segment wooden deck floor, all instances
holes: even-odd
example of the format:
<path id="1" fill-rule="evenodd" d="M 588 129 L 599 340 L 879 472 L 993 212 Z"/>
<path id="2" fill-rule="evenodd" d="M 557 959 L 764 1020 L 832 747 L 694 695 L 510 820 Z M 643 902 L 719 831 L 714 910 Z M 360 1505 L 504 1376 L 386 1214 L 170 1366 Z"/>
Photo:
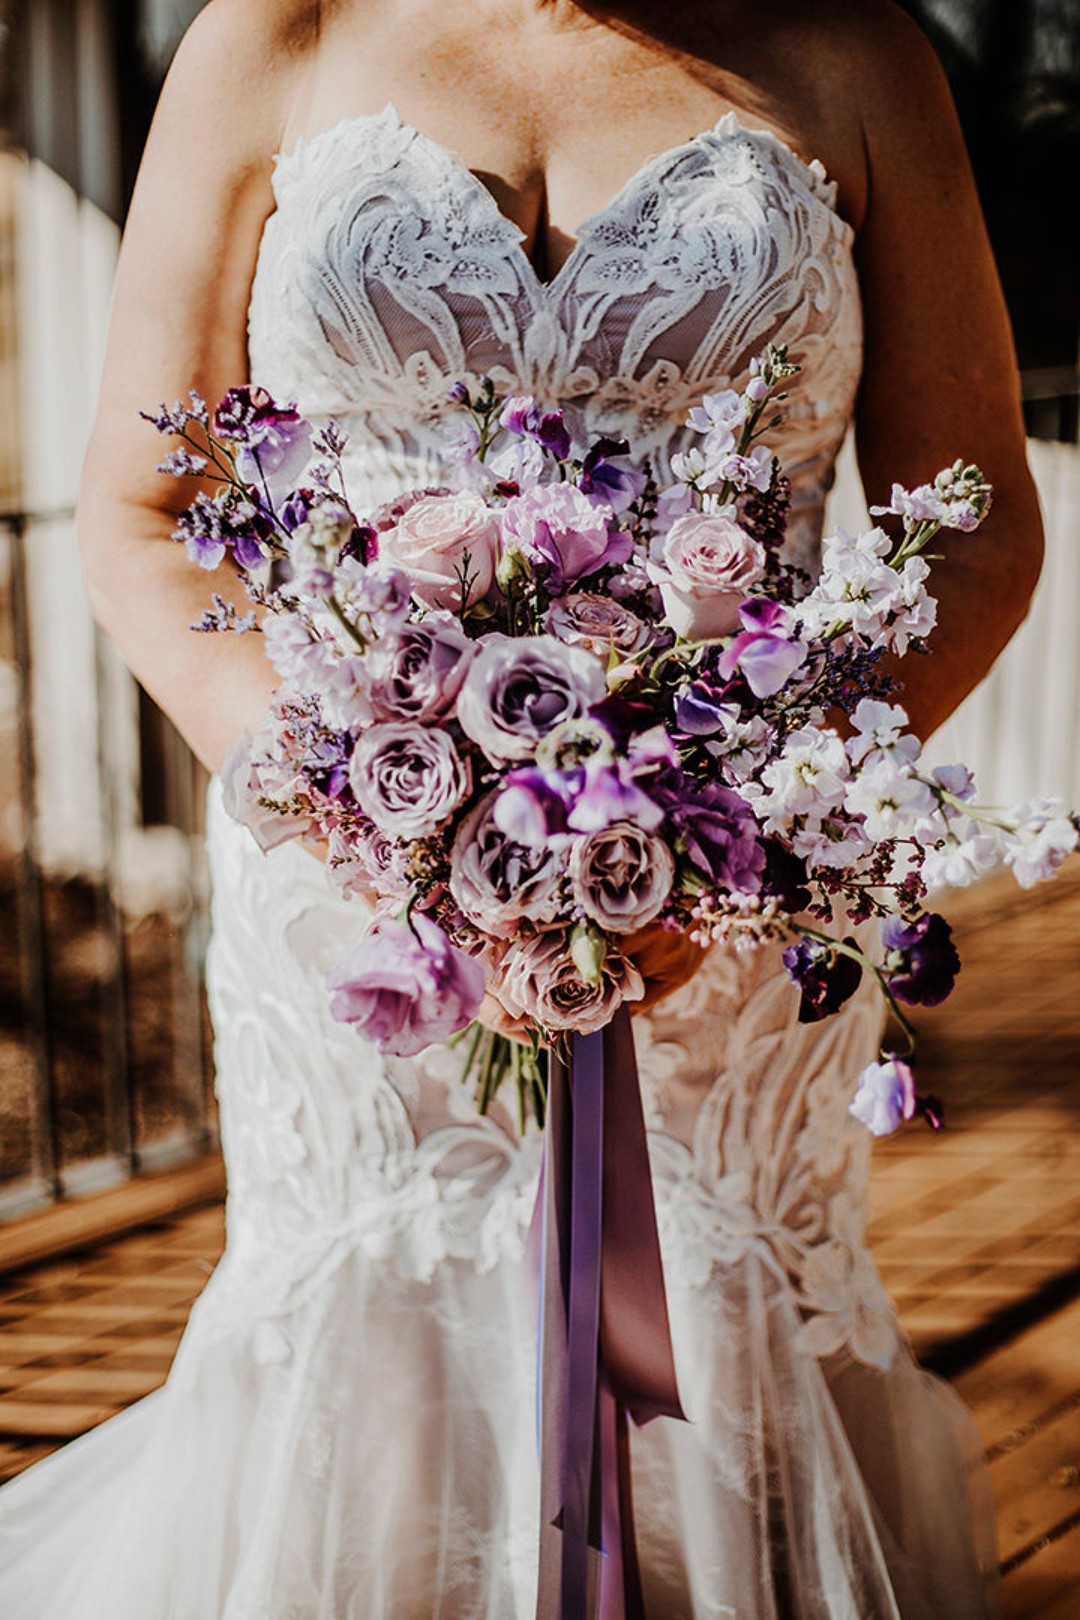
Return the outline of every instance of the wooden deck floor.
<path id="1" fill-rule="evenodd" d="M 940 1138 L 912 1128 L 878 1147 L 870 1230 L 878 1261 L 915 1347 L 925 1362 L 950 1377 L 976 1414 L 989 1457 L 998 1510 L 1008 1620 L 1076 1620 L 1080 1615 L 1080 859 L 1056 884 L 1026 896 L 1005 882 L 957 898 L 949 907 L 966 965 L 948 1006 L 921 1019 L 921 1083 L 947 1099 L 950 1128 Z M 162 1382 L 193 1300 L 213 1268 L 224 1238 L 221 1208 L 212 1204 L 72 1256 L 0 1278 L 0 1479 L 9 1477 Z"/>

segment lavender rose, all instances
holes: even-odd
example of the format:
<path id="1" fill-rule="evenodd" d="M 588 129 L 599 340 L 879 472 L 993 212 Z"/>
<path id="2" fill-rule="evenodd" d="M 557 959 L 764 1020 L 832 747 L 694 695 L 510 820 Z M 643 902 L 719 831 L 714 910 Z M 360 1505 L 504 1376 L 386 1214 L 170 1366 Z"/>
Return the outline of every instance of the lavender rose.
<path id="1" fill-rule="evenodd" d="M 633 545 L 629 533 L 611 527 L 613 512 L 606 503 L 597 502 L 569 483 L 537 486 L 509 499 L 502 513 L 502 542 L 505 552 L 517 552 L 528 560 L 551 593 L 560 593 L 568 582 L 628 558 Z"/>
<path id="2" fill-rule="evenodd" d="M 648 563 L 648 573 L 661 592 L 667 619 L 679 635 L 695 640 L 718 637 L 734 629 L 738 622 L 738 608 L 750 588 L 763 577 L 767 560 L 764 548 L 729 517 L 692 511 L 676 519 L 664 538 L 661 563 Z"/>
<path id="3" fill-rule="evenodd" d="M 364 939 L 328 976 L 333 1017 L 350 1024 L 382 1051 L 397 1056 L 411 1056 L 463 1029 L 474 1016 L 484 996 L 485 976 L 482 966 L 454 946 L 440 927 L 419 912 L 407 923 L 394 919 L 378 919 Z"/>
<path id="4" fill-rule="evenodd" d="M 658 917 L 671 890 L 676 866 L 668 846 L 632 823 L 619 821 L 577 842 L 571 853 L 569 867 L 576 897 L 587 916 L 608 932 L 631 933 Z"/>
<path id="5" fill-rule="evenodd" d="M 562 864 L 552 845 L 529 847 L 507 838 L 496 823 L 493 813 L 499 794 L 489 794 L 464 818 L 458 830 L 451 853 L 450 891 L 464 915 L 486 933 L 500 937 L 512 937 L 521 918 L 540 923 L 550 922 L 558 913 Z"/>
<path id="6" fill-rule="evenodd" d="M 494 764 L 529 757 L 540 738 L 565 720 L 580 717 L 606 692 L 603 665 L 583 648 L 567 647 L 548 636 L 510 637 L 496 633 L 482 639 L 458 697 L 457 715 L 463 728 Z"/>
<path id="7" fill-rule="evenodd" d="M 628 656 L 640 651 L 650 640 L 652 631 L 637 615 L 611 598 L 592 592 L 573 592 L 560 598 L 553 603 L 546 617 L 545 626 L 547 632 L 568 645 L 581 646 L 606 660 L 612 646 L 617 653 Z"/>
<path id="8" fill-rule="evenodd" d="M 426 605 L 458 611 L 462 607 L 461 570 L 468 572 L 470 603 L 482 598 L 491 587 L 499 532 L 497 518 L 476 492 L 463 491 L 455 493 L 425 495 L 408 506 L 394 526 L 380 535 L 380 557 L 399 566 L 410 579 L 414 596 Z"/>
<path id="9" fill-rule="evenodd" d="M 622 1002 L 640 1000 L 645 991 L 641 975 L 631 961 L 614 950 L 608 950 L 595 984 L 586 983 L 571 956 L 569 931 L 553 930 L 511 943 L 489 988 L 512 1017 L 527 1019 L 547 1030 L 573 1029 L 584 1034 L 607 1025 Z"/>
<path id="10" fill-rule="evenodd" d="M 472 783 L 469 763 L 461 758 L 449 733 L 412 722 L 386 722 L 372 726 L 358 741 L 350 763 L 350 786 L 361 809 L 378 828 L 396 839 L 413 839 L 428 836 L 438 829 L 467 797 Z"/>
<path id="11" fill-rule="evenodd" d="M 427 722 L 440 718 L 451 708 L 464 679 L 475 648 L 456 619 L 448 615 L 430 614 L 420 623 L 407 625 L 398 634 L 382 638 L 369 654 L 368 665 L 372 683 L 370 696 L 373 710 L 379 719 L 405 719 Z"/>

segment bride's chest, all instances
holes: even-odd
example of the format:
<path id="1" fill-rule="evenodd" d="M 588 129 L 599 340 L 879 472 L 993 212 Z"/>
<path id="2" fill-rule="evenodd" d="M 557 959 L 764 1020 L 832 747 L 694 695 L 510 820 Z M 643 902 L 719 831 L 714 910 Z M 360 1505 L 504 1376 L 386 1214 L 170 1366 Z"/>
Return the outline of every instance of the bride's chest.
<path id="1" fill-rule="evenodd" d="M 579 224 L 570 250 L 550 280 L 543 280 L 524 249 L 524 232 L 501 212 L 492 193 L 445 148 L 403 123 L 389 104 L 380 114 L 344 120 L 276 160 L 275 209 L 264 229 L 249 320 L 253 377 L 300 396 L 309 410 L 406 409 L 417 418 L 441 414 L 447 385 L 459 376 L 494 375 L 506 385 L 569 405 L 615 387 L 639 401 L 634 436 L 656 437 L 705 392 L 736 376 L 768 341 L 786 341 L 797 359 L 815 366 L 814 385 L 845 411 L 858 376 L 859 299 L 851 255 L 851 230 L 835 209 L 835 190 L 819 166 L 806 164 L 772 135 L 744 129 L 733 116 L 643 165 L 601 210 Z"/>

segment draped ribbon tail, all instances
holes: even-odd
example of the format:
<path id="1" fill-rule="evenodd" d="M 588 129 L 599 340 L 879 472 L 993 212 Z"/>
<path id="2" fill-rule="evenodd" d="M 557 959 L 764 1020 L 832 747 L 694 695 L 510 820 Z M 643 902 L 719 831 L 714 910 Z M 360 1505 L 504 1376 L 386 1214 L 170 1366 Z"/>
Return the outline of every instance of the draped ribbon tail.
<path id="1" fill-rule="evenodd" d="M 676 1381 L 643 1116 L 629 1013 L 624 1007 L 603 1031 L 572 1037 L 569 1067 L 553 1053 L 549 1065 L 548 1119 L 542 1185 L 539 1392 L 541 1452 L 540 1574 L 536 1620 L 644 1620 L 642 1586 L 635 1544 L 630 1476 L 628 1414 L 639 1424 L 658 1416 L 683 1417 Z"/>

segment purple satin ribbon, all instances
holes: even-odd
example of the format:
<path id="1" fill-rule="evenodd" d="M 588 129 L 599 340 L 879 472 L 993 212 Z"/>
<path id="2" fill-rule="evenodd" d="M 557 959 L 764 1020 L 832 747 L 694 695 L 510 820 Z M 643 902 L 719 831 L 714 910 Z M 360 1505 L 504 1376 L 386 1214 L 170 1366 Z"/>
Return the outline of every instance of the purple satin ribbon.
<path id="1" fill-rule="evenodd" d="M 547 1138 L 541 1187 L 542 1241 L 540 1380 L 541 1497 L 540 1570 L 537 1620 L 644 1620 L 642 1585 L 634 1540 L 627 1414 L 640 1424 L 660 1415 L 683 1419 L 675 1374 L 630 1015 L 624 1007 L 602 1032 L 573 1036 L 569 1068 L 552 1054 L 549 1065 Z"/>

